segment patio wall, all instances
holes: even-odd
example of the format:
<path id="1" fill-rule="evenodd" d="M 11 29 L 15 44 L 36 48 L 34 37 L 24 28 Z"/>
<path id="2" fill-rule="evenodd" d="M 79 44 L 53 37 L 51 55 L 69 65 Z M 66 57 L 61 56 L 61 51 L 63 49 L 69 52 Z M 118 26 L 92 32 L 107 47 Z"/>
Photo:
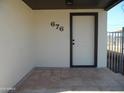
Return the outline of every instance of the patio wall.
<path id="1" fill-rule="evenodd" d="M 0 93 L 4 93 L 5 92 L 3 88 L 10 88 L 13 86 L 26 74 L 35 66 L 34 63 L 32 54 L 33 54 L 32 48 L 33 42 L 32 44 L 33 36 L 33 19 L 32 21 L 33 17 L 32 14 L 31 9 L 20 0 L 0 0 Z"/>
<path id="2" fill-rule="evenodd" d="M 35 17 L 36 15 L 37 23 L 37 37 L 36 35 L 37 54 L 36 58 L 38 63 L 38 66 L 43 67 L 69 67 L 70 65 L 70 29 L 70 23 L 69 16 L 70 12 L 97 12 L 99 13 L 99 17 L 98 38 L 98 67 L 106 67 L 106 59 L 107 55 L 106 51 L 107 33 L 106 28 L 107 30 L 107 12 L 103 10 L 99 9 L 100 10 L 78 10 L 74 9 L 76 10 L 38 10 L 34 11 Z M 55 21 L 55 22 L 60 24 L 60 25 L 64 26 L 64 31 L 62 32 L 53 28 L 50 26 L 50 22 L 53 22 L 51 21 Z"/>

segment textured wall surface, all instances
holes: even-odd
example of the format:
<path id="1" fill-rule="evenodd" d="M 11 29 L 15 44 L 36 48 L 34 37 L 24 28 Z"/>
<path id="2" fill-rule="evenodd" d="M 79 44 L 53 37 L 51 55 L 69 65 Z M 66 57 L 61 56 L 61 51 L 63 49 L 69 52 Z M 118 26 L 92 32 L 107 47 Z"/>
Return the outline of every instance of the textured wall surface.
<path id="1" fill-rule="evenodd" d="M 35 66 L 33 62 L 34 62 L 32 58 L 32 48 L 33 42 L 32 44 L 33 34 L 33 26 L 32 13 L 31 9 L 26 6 L 21 0 L 0 0 L 0 89 L 0 93 L 4 93 L 5 92 L 3 88 L 10 88 L 13 86 L 26 74 Z"/>
<path id="2" fill-rule="evenodd" d="M 42 10 L 34 11 L 35 15 L 36 15 L 37 23 L 37 34 L 36 38 L 37 52 L 36 58 L 38 63 L 38 66 L 45 67 L 69 67 L 70 65 L 70 17 L 70 12 L 98 12 L 99 17 L 98 32 L 98 67 L 106 67 L 106 55 L 107 57 L 106 48 L 106 39 L 107 39 L 106 35 L 107 31 L 106 32 L 107 26 L 107 15 L 106 11 L 102 10 L 87 10 L 83 9 L 85 10 Z M 51 27 L 50 24 L 51 21 L 55 21 L 55 22 L 60 24 L 60 25 L 64 26 L 64 31 L 62 32 Z"/>
<path id="3" fill-rule="evenodd" d="M 69 67 L 70 63 L 70 35 L 70 29 L 69 16 L 70 12 L 98 12 L 99 14 L 99 30 L 98 43 L 99 41 L 98 48 L 98 67 L 105 67 L 106 65 L 106 26 L 107 28 L 106 20 L 107 22 L 106 15 L 107 13 L 103 10 L 51 10 L 33 11 L 26 5 L 20 0 L 0 0 L 0 52 L 0 88 L 9 88 L 13 86 L 27 73 L 34 67 L 36 66 L 45 67 Z M 64 30 L 65 31 L 61 32 L 50 26 L 50 21 L 55 21 L 55 22 L 60 24 L 60 25 L 64 26 Z M 0 93 L 7 93 L 4 91 L 0 90 Z"/>

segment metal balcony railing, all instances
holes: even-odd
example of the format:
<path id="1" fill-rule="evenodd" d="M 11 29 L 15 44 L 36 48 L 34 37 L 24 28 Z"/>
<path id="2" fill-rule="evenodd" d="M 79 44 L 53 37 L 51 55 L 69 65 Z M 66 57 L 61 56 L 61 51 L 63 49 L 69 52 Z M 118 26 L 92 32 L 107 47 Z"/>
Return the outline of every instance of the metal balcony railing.
<path id="1" fill-rule="evenodd" d="M 119 73 L 124 74 L 124 29 L 123 27 L 122 31 L 112 32 L 108 32 L 107 35 L 107 67 L 111 70 L 117 73 Z"/>

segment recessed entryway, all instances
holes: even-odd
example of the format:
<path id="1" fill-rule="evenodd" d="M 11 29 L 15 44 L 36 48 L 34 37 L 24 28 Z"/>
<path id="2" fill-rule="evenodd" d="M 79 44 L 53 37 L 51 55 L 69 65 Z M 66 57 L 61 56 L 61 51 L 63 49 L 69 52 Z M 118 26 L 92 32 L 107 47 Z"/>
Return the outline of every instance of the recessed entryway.
<path id="1" fill-rule="evenodd" d="M 47 87 L 53 85 L 54 82 L 58 86 L 59 84 L 65 86 L 69 84 L 71 78 L 71 85 L 76 84 L 84 84 L 80 87 L 85 90 L 89 90 L 90 85 L 95 81 L 94 77 L 96 76 L 96 80 L 99 80 L 100 84 L 103 84 L 109 81 L 111 85 L 115 85 L 119 83 L 117 83 L 112 81 L 110 82 L 114 76 L 106 71 L 107 76 L 105 79 L 105 75 L 103 71 L 98 72 L 97 68 L 105 68 L 107 63 L 107 52 L 106 48 L 107 36 L 107 10 L 113 7 L 118 3 L 123 0 L 74 0 L 73 4 L 69 5 L 64 2 L 68 0 L 0 0 L 0 52 L 0 93 L 7 93 L 10 89 L 10 91 L 14 91 L 16 87 L 15 86 L 20 84 L 19 80 L 20 82 L 27 83 L 20 87 L 30 89 L 31 86 L 34 89 L 39 87 L 43 89 L 46 83 L 46 90 L 50 91 Z M 35 73 L 35 70 L 31 78 L 28 78 L 29 82 L 23 81 L 27 73 L 33 68 L 38 66 L 42 68 L 46 67 L 51 68 L 51 67 L 55 68 L 66 68 L 72 70 L 68 73 L 66 69 L 65 72 L 56 69 L 55 72 L 50 70 L 49 71 L 39 70 Z M 87 40 L 86 48 L 83 41 L 80 45 L 74 37 L 78 37 L 78 35 L 72 31 L 75 24 L 75 29 L 79 30 L 80 40 Z M 89 73 L 94 69 L 88 68 L 69 68 L 72 67 L 98 67 L 94 68 L 95 72 Z M 89 81 L 91 77 L 91 82 L 88 86 L 84 87 Z M 84 26 L 78 27 L 79 22 Z M 81 32 L 81 29 L 86 29 L 86 31 Z M 85 73 L 79 71 L 77 69 L 81 69 Z M 119 82 L 124 80 L 119 78 Z M 85 81 L 80 83 L 80 79 Z M 51 23 L 55 23 L 55 24 L 51 26 Z M 107 88 L 108 88 L 109 84 L 106 84 Z M 78 46 L 81 46 L 78 51 Z M 72 89 L 77 87 L 72 86 Z M 78 59 L 79 56 L 81 60 L 77 60 Z M 69 75 L 68 79 L 65 77 Z M 75 42 L 72 42 L 74 38 Z M 124 87 L 122 83 L 122 88 Z M 71 44 L 75 43 L 75 45 Z M 77 56 L 75 56 L 77 52 Z M 75 69 L 75 71 L 71 69 Z"/>
<path id="2" fill-rule="evenodd" d="M 71 61 L 70 64 L 71 67 L 96 67 L 97 65 L 97 39 L 98 35 L 97 37 L 98 31 L 98 14 L 96 13 L 71 13 L 70 16 L 70 52 L 71 50 L 70 56 L 71 54 L 70 61 Z"/>

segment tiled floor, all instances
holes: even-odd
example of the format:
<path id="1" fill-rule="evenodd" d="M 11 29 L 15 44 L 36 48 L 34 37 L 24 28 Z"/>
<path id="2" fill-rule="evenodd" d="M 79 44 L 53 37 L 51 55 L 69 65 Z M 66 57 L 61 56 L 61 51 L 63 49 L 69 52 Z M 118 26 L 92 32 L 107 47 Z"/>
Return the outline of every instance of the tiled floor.
<path id="1" fill-rule="evenodd" d="M 27 80 L 23 82 L 22 86 L 19 88 L 17 88 L 17 90 L 18 92 L 15 93 L 66 93 L 67 91 L 79 91 L 74 93 L 77 93 L 83 91 L 124 91 L 124 76 L 120 75 L 121 74 L 116 74 L 105 68 L 104 69 L 88 68 L 75 68 L 71 69 L 67 68 L 38 68 L 34 70 L 31 75 Z M 72 92 L 68 92 L 70 93 Z"/>

